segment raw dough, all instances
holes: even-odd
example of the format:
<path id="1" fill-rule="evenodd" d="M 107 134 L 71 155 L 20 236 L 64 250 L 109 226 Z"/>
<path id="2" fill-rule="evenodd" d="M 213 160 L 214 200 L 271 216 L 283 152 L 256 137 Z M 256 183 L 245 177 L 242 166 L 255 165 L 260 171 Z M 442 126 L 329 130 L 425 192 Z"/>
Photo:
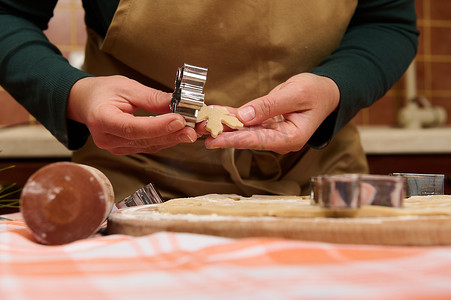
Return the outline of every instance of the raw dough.
<path id="1" fill-rule="evenodd" d="M 266 216 L 307 218 L 318 217 L 355 217 L 359 218 L 376 217 L 417 216 L 435 216 L 440 215 L 451 216 L 451 196 L 444 195 L 436 196 L 416 196 L 405 199 L 404 208 L 393 208 L 387 207 L 366 205 L 356 210 L 330 210 L 315 206 L 310 204 L 310 197 L 306 196 L 273 196 L 255 195 L 251 197 L 243 197 L 238 195 L 214 194 L 189 198 L 180 198 L 171 200 L 157 206 L 157 210 L 162 213 L 175 214 L 184 214 L 205 215 L 212 214 L 226 216 Z"/>
<path id="2" fill-rule="evenodd" d="M 227 109 L 223 107 L 215 106 L 208 106 L 204 104 L 202 108 L 199 110 L 196 123 L 198 123 L 202 121 L 207 120 L 206 129 L 210 132 L 212 137 L 216 139 L 217 135 L 223 132 L 223 124 L 224 124 L 233 129 L 243 128 L 243 124 L 234 116 L 230 115 Z"/>

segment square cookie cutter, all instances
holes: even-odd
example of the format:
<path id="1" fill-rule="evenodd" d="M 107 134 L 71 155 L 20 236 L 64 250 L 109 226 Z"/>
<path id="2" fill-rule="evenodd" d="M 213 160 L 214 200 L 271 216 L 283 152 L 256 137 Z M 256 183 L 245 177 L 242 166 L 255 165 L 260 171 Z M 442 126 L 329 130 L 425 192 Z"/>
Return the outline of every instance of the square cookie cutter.
<path id="1" fill-rule="evenodd" d="M 405 194 L 404 178 L 400 177 L 381 175 L 346 174 L 342 175 L 317 176 L 311 178 L 311 204 L 330 209 L 357 209 L 362 205 L 377 205 L 391 207 L 402 207 Z"/>
<path id="2" fill-rule="evenodd" d="M 444 174 L 430 174 L 408 173 L 391 173 L 390 176 L 399 176 L 405 178 L 405 183 L 406 197 L 415 196 L 438 195 L 444 195 Z"/>

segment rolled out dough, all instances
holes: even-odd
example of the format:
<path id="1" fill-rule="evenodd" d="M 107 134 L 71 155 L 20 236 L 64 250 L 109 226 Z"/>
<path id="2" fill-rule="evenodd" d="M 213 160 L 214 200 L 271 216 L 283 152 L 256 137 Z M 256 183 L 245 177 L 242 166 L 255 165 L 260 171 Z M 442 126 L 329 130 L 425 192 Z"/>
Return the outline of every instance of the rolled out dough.
<path id="1" fill-rule="evenodd" d="M 198 197 L 173 199 L 157 206 L 157 210 L 161 213 L 174 214 L 212 215 L 249 217 L 260 216 L 268 216 L 290 218 L 338 217 L 352 217 L 357 218 L 380 217 L 421 216 L 451 216 L 451 196 L 445 195 L 423 196 L 416 196 L 405 199 L 403 208 L 396 208 L 365 205 L 356 210 L 334 210 L 326 209 L 310 204 L 310 197 L 306 196 L 278 196 L 256 195 L 249 197 L 243 197 L 238 195 L 218 194 L 210 194 Z"/>

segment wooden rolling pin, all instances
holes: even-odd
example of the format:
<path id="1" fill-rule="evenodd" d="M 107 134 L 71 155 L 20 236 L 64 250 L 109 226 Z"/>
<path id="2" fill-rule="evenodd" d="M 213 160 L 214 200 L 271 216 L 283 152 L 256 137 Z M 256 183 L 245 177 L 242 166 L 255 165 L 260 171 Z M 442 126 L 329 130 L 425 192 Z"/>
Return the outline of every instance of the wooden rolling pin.
<path id="1" fill-rule="evenodd" d="M 114 203 L 114 193 L 111 183 L 103 173 L 93 167 L 69 162 L 58 162 L 47 165 L 35 172 L 27 181 L 21 194 L 21 212 L 28 227 L 38 242 L 51 245 L 65 244 L 92 236 L 102 225 L 111 211 Z"/>

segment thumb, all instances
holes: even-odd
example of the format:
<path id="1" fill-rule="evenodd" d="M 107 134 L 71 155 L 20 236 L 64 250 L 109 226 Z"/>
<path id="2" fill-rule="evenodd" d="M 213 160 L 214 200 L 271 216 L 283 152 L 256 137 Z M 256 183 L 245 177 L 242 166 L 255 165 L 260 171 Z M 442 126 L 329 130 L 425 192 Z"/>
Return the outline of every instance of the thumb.
<path id="1" fill-rule="evenodd" d="M 135 106 L 151 112 L 164 113 L 170 111 L 169 106 L 171 99 L 172 94 L 168 93 L 146 86 L 139 82 L 135 80 L 120 76 L 115 76 L 110 79 L 109 83 L 118 94 Z"/>
<path id="2" fill-rule="evenodd" d="M 172 95 L 171 93 L 167 93 L 159 90 L 144 86 L 141 86 L 141 89 L 135 90 L 135 94 L 134 101 L 137 106 L 148 111 L 162 113 L 170 112 L 169 106 L 171 101 Z"/>
<path id="3" fill-rule="evenodd" d="M 242 122 L 247 125 L 252 125 L 259 124 L 263 122 L 268 119 L 281 115 L 294 111 L 293 101 L 288 101 L 289 98 L 287 94 L 281 90 L 275 91 L 265 96 L 256 99 L 251 101 L 239 108 L 237 112 L 237 116 L 240 120 Z"/>

